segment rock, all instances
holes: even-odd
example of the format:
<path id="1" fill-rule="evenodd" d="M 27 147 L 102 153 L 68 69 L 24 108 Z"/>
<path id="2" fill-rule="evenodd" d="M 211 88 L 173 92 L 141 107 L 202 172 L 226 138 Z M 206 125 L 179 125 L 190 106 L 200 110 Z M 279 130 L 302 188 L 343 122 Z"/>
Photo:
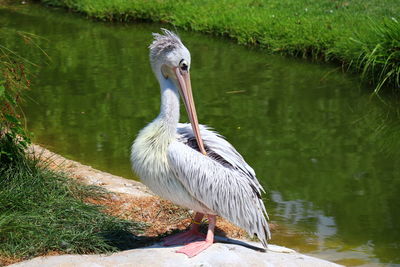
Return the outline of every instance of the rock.
<path id="1" fill-rule="evenodd" d="M 302 266 L 335 267 L 339 265 L 323 260 L 304 255 L 283 247 L 273 245 L 269 245 L 267 252 L 261 252 L 238 245 L 230 244 L 215 243 L 205 251 L 192 258 L 188 258 L 185 254 L 175 253 L 178 247 L 164 247 L 159 244 L 144 248 L 129 250 L 108 255 L 67 255 L 40 257 L 27 261 L 11 265 L 13 267 L 96 267 L 133 266 L 137 267 L 146 266 L 153 266 L 151 267 L 164 266 L 172 267 L 179 266 L 205 266 L 203 267 L 214 266 L 244 267 L 246 266 L 289 267 Z M 261 244 L 246 242 L 255 246 L 259 246 Z"/>
<path id="2" fill-rule="evenodd" d="M 111 192 L 127 194 L 132 196 L 143 197 L 152 195 L 144 185 L 136 181 L 127 179 L 94 169 L 91 167 L 72 160 L 67 159 L 44 148 L 37 145 L 32 145 L 28 148 L 28 152 L 31 153 L 32 157 L 37 158 L 46 163 L 46 166 L 59 171 L 64 171 L 73 177 L 77 178 L 82 182 L 86 184 L 100 186 Z"/>

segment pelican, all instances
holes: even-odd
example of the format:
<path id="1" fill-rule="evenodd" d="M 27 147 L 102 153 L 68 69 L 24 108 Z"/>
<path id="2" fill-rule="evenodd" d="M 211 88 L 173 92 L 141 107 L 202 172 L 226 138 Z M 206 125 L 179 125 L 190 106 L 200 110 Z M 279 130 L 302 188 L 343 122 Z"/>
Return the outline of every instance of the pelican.
<path id="1" fill-rule="evenodd" d="M 247 231 L 251 236 L 256 235 L 266 249 L 270 233 L 267 221 L 268 216 L 261 195 L 264 190 L 256 178 L 254 170 L 249 166 L 231 144 L 225 140 L 222 136 L 205 126 L 199 125 L 192 93 L 190 74 L 191 57 L 188 50 L 176 34 L 166 29 L 162 29 L 163 34 L 153 33 L 154 41 L 149 45 L 151 67 L 160 85 L 161 91 L 161 102 L 160 113 L 153 121 L 140 131 L 132 146 L 131 155 L 132 167 L 143 183 L 149 187 L 154 193 L 179 205 L 193 210 L 195 214 L 190 227 L 188 231 L 165 239 L 163 245 L 186 245 L 175 252 L 186 254 L 189 257 L 193 257 L 206 249 L 214 243 L 214 231 L 217 215 L 226 219 Z M 179 123 L 180 113 L 180 95 L 182 98 L 191 124 Z M 199 232 L 199 224 L 205 215 L 209 223 L 206 236 Z"/>

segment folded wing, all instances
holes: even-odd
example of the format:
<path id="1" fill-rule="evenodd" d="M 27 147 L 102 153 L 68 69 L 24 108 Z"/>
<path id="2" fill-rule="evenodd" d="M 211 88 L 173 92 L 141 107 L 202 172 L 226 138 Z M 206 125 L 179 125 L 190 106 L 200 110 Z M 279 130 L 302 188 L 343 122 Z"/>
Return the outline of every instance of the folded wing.
<path id="1" fill-rule="evenodd" d="M 263 190 L 256 177 L 253 169 L 247 164 L 239 153 L 224 139 L 221 136 L 201 125 L 200 130 L 207 154 L 206 156 L 200 153 L 190 124 L 179 124 L 178 131 L 178 139 L 169 145 L 168 150 L 168 158 L 170 165 L 176 176 L 190 193 L 194 197 L 216 213 L 242 228 L 243 228 L 251 235 L 256 234 L 265 247 L 267 244 L 267 240 L 271 237 L 266 219 L 267 214 L 261 196 Z"/>

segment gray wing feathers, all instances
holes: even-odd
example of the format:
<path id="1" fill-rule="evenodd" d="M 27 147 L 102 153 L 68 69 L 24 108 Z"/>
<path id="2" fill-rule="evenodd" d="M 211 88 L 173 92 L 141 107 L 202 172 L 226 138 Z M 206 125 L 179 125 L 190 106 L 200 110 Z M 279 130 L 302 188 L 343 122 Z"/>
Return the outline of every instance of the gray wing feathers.
<path id="1" fill-rule="evenodd" d="M 215 154 L 220 156 L 223 160 L 230 164 L 233 168 L 237 169 L 243 172 L 250 177 L 254 179 L 258 189 L 264 192 L 264 190 L 256 178 L 254 170 L 246 163 L 241 155 L 237 152 L 235 148 L 220 135 L 216 132 L 211 130 L 207 126 L 203 125 L 199 125 L 202 139 L 206 148 L 207 153 Z M 191 125 L 187 124 L 179 123 L 178 126 L 177 131 L 179 135 L 179 140 L 184 143 L 199 151 L 197 144 Z"/>
<path id="2" fill-rule="evenodd" d="M 190 146 L 190 138 L 191 127 L 187 129 L 186 125 L 180 125 L 178 132 L 181 136 L 181 140 L 171 143 L 168 149 L 168 160 L 177 177 L 188 191 L 198 200 L 219 215 L 227 219 L 238 226 L 243 228 L 251 235 L 256 234 L 265 247 L 267 244 L 267 239 L 271 238 L 266 218 L 267 214 L 262 200 L 260 191 L 262 188 L 256 178 L 253 170 L 243 159 L 237 151 L 225 140 L 215 133 L 201 126 L 201 131 L 202 137 L 209 155 L 213 153 L 219 155 L 216 159 L 210 156 L 204 156 Z"/>

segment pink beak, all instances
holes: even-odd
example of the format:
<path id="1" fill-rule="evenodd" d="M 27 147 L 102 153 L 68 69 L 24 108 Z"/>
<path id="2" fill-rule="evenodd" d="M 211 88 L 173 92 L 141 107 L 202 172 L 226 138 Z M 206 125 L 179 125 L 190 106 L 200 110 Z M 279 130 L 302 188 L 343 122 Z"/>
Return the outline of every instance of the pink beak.
<path id="1" fill-rule="evenodd" d="M 207 154 L 204 147 L 203 141 L 201 138 L 198 121 L 194 102 L 193 98 L 191 85 L 190 76 L 189 72 L 185 71 L 181 71 L 178 67 L 174 69 L 179 84 L 181 97 L 182 97 L 188 114 L 197 143 L 201 153 L 205 155 Z"/>

